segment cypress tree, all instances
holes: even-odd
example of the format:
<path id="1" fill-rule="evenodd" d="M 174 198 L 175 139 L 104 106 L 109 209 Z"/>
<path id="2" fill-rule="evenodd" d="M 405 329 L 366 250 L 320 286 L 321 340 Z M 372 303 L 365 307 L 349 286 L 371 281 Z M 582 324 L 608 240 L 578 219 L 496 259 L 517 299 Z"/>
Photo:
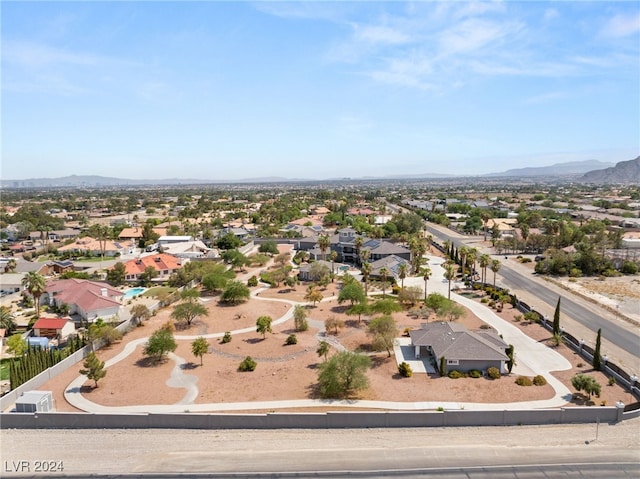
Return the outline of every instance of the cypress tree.
<path id="1" fill-rule="evenodd" d="M 600 353 L 601 347 L 601 328 L 599 328 L 597 333 L 596 344 L 593 358 L 593 362 L 592 365 L 594 369 L 599 371 L 601 368 L 601 357 Z"/>
<path id="2" fill-rule="evenodd" d="M 512 369 L 515 363 L 514 358 L 514 346 L 510 344 L 506 350 L 506 353 L 509 359 L 506 364 L 507 364 L 508 373 L 511 374 Z"/>
<path id="3" fill-rule="evenodd" d="M 445 376 L 446 374 L 446 361 L 444 356 L 443 355 L 440 359 L 440 374 L 441 376 Z"/>
<path id="4" fill-rule="evenodd" d="M 560 311 L 561 297 L 559 297 L 557 303 L 556 308 L 554 313 L 553 326 L 553 335 L 560 334 Z"/>

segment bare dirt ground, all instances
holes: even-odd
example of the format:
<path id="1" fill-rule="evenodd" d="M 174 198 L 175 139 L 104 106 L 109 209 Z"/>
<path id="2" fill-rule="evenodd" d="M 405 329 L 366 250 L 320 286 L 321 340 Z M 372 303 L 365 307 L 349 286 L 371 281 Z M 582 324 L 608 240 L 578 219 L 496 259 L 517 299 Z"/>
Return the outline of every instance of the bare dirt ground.
<path id="1" fill-rule="evenodd" d="M 338 304 L 336 299 L 331 299 L 306 308 L 311 325 L 308 331 L 296 333 L 298 341 L 296 345 L 285 345 L 286 337 L 293 332 L 293 319 L 275 327 L 264 339 L 256 331 L 234 335 L 231 342 L 224 344 L 217 338 L 209 338 L 210 348 L 203 365 L 191 354 L 190 340 L 179 340 L 176 354 L 191 362 L 184 372 L 198 377 L 198 403 L 319 398 L 316 389 L 318 366 L 323 360 L 316 353 L 319 329 L 327 318 L 334 316 L 344 321 L 345 326 L 339 330 L 336 339 L 348 350 L 359 350 L 371 355 L 372 367 L 368 374 L 370 386 L 353 398 L 362 399 L 413 402 L 425 401 L 502 402 L 548 399 L 555 394 L 550 386 L 521 387 L 515 384 L 516 375 L 505 376 L 498 380 L 465 378 L 453 379 L 417 374 L 410 378 L 403 378 L 398 374 L 395 358 L 384 352 L 372 352 L 366 329 L 367 317 L 359 318 L 346 315 L 347 306 Z M 86 382 L 83 394 L 93 402 L 110 406 L 177 403 L 184 395 L 185 389 L 167 387 L 166 382 L 174 366 L 173 360 L 158 364 L 148 362 L 139 346 L 131 356 L 109 368 L 107 376 L 94 389 L 91 382 Z M 287 303 L 253 299 L 244 304 L 232 307 L 219 305 L 216 298 L 205 298 L 209 315 L 194 321 L 190 328 L 176 331 L 176 335 L 203 335 L 253 327 L 258 316 L 267 315 L 276 320 L 293 306 Z M 603 385 L 601 398 L 593 398 L 589 404 L 614 404 L 618 399 L 628 403 L 631 396 L 618 386 L 607 386 L 607 379 L 602 373 L 594 371 L 566 346 L 562 345 L 557 349 L 575 365 L 572 370 L 553 373 L 572 390 L 570 379 L 577 371 L 593 375 Z M 162 311 L 126 336 L 122 342 L 97 352 L 101 360 L 107 360 L 122 350 L 124 343 L 138 338 L 147 337 L 169 320 L 170 308 Z M 53 390 L 58 411 L 75 411 L 63 397 L 64 388 L 78 375 L 82 365 L 78 364 L 43 386 L 44 390 Z M 499 315 L 516 325 L 535 339 L 546 342 L 551 334 L 540 326 L 514 321 L 516 311 L 507 306 Z M 303 284 L 292 289 L 276 288 L 261 292 L 260 297 L 302 301 L 307 287 Z M 419 328 L 424 319 L 415 319 L 404 312 L 393 314 L 400 335 L 405 328 Z M 468 310 L 458 321 L 472 329 L 478 329 L 484 323 Z M 254 372 L 238 372 L 238 365 L 245 356 L 253 357 L 259 364 Z M 331 284 L 322 292 L 326 298 L 337 298 L 337 284 Z"/>

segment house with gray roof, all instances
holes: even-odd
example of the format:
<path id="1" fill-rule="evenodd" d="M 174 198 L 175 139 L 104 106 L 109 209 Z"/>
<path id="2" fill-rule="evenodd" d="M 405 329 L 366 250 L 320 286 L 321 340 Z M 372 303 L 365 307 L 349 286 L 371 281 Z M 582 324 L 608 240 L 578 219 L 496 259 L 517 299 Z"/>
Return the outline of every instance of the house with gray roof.
<path id="1" fill-rule="evenodd" d="M 411 266 L 408 261 L 400 257 L 394 255 L 390 255 L 382 258 L 371 263 L 372 270 L 371 268 L 370 279 L 382 279 L 381 271 L 384 267 L 387 272 L 386 279 L 394 283 L 398 282 L 400 270 L 400 265 L 405 264 L 407 268 L 407 272 L 411 270 Z"/>
<path id="2" fill-rule="evenodd" d="M 422 325 L 421 329 L 409 331 L 411 343 L 415 350 L 416 358 L 425 357 L 431 357 L 435 365 L 440 365 L 441 358 L 445 358 L 446 367 L 447 371 L 456 370 L 463 372 L 468 372 L 472 370 L 485 371 L 491 367 L 495 367 L 502 373 L 507 372 L 506 364 L 509 358 L 505 352 L 509 345 L 495 332 L 491 330 L 470 331 L 464 325 L 453 322 L 435 322 Z"/>

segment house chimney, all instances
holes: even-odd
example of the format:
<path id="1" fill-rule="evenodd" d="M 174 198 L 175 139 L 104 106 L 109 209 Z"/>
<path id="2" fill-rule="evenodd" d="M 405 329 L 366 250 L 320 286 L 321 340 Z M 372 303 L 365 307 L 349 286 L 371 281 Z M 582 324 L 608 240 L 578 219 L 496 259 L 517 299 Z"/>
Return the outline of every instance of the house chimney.
<path id="1" fill-rule="evenodd" d="M 107 289 L 105 288 L 101 288 L 101 296 L 106 297 L 108 296 L 107 291 Z"/>

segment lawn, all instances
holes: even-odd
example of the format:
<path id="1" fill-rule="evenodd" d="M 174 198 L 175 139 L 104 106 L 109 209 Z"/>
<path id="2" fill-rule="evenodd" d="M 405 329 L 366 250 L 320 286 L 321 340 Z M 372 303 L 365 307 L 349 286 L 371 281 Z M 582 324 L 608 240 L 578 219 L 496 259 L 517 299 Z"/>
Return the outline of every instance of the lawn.
<path id="1" fill-rule="evenodd" d="M 8 380 L 9 378 L 9 369 L 12 358 L 5 358 L 0 360 L 0 380 Z"/>

